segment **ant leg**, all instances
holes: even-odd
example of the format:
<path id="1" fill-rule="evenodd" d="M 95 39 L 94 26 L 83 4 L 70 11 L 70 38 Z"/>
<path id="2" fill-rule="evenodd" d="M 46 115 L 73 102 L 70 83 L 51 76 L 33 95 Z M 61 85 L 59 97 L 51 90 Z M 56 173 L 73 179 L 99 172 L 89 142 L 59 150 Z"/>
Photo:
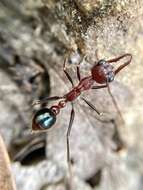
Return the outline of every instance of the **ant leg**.
<path id="1" fill-rule="evenodd" d="M 117 111 L 120 116 L 121 120 L 122 120 L 123 124 L 125 123 L 122 115 L 117 103 L 112 93 L 108 82 L 107 83 L 107 87 L 109 94 L 112 99 L 114 105 Z"/>
<path id="2" fill-rule="evenodd" d="M 120 116 L 121 120 L 122 118 L 123 123 L 125 123 L 122 115 L 120 110 L 114 97 L 112 93 L 108 82 L 107 81 L 106 85 L 94 86 L 90 89 L 97 89 L 106 88 L 107 86 L 108 92 L 109 94 L 112 99 L 114 105 L 117 111 Z"/>
<path id="3" fill-rule="evenodd" d="M 81 79 L 80 70 L 79 66 L 80 68 L 80 62 L 77 66 L 77 77 L 80 82 Z"/>
<path id="4" fill-rule="evenodd" d="M 123 140 L 120 135 L 117 124 L 115 120 L 116 119 L 110 118 L 111 119 L 107 119 L 101 120 L 103 119 L 95 118 L 97 119 L 101 122 L 107 124 L 108 123 L 112 123 L 114 131 L 112 138 L 113 142 L 114 141 L 116 145 L 116 147 L 112 149 L 112 150 L 116 152 L 120 152 L 122 150 L 126 148 L 126 146 Z"/>
<path id="5" fill-rule="evenodd" d="M 99 116 L 103 115 L 103 113 L 98 111 L 94 105 L 92 104 L 86 99 L 82 97 L 81 96 L 82 101 L 83 99 L 85 103 L 92 109 L 99 115 L 101 115 Z"/>
<path id="6" fill-rule="evenodd" d="M 106 88 L 108 86 L 106 85 L 101 85 L 99 86 L 94 86 L 90 89 L 97 89 Z"/>
<path id="7" fill-rule="evenodd" d="M 71 165 L 70 150 L 70 145 L 69 140 L 70 134 L 74 119 L 75 115 L 75 113 L 73 103 L 72 104 L 72 110 L 71 111 L 69 124 L 66 137 L 67 139 L 67 160 L 68 164 L 69 174 L 71 176 L 69 176 L 71 179 L 69 180 L 70 182 L 70 187 L 72 183 L 71 180 L 72 182 L 72 177 Z"/>
<path id="8" fill-rule="evenodd" d="M 63 70 L 66 76 L 71 83 L 72 85 L 73 88 L 74 86 L 73 81 L 71 77 L 67 71 L 66 70 L 66 66 L 67 58 L 66 58 L 63 65 Z"/>
<path id="9" fill-rule="evenodd" d="M 79 63 L 77 65 L 77 77 L 80 82 L 81 80 L 80 67 L 81 62 L 87 57 L 85 56 L 83 56 L 83 57 Z"/>
<path id="10" fill-rule="evenodd" d="M 32 106 L 34 106 L 38 104 L 43 104 L 48 102 L 49 101 L 54 101 L 60 99 L 64 98 L 63 97 L 55 96 L 51 97 L 47 97 L 41 100 L 37 100 L 32 103 Z"/>

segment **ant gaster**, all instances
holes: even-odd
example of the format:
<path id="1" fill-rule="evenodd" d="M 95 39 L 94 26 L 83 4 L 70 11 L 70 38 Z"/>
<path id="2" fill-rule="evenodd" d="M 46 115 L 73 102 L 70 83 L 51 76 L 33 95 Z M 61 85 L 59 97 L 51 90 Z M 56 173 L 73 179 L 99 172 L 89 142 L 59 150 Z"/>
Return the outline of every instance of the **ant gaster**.
<path id="1" fill-rule="evenodd" d="M 33 104 L 42 104 L 46 103 L 51 100 L 59 100 L 58 104 L 54 105 L 49 108 L 45 107 L 42 108 L 38 111 L 35 114 L 32 121 L 32 130 L 35 131 L 47 130 L 53 126 L 55 124 L 57 115 L 58 115 L 61 109 L 65 107 L 68 102 L 70 102 L 72 106 L 70 117 L 69 125 L 67 131 L 67 158 L 69 169 L 70 170 L 71 170 L 70 161 L 70 154 L 69 139 L 70 133 L 75 115 L 74 107 L 73 103 L 76 98 L 80 96 L 82 92 L 91 89 L 96 89 L 107 88 L 109 93 L 118 112 L 121 117 L 122 119 L 122 117 L 121 113 L 113 96 L 110 89 L 109 83 L 111 83 L 114 79 L 116 74 L 117 74 L 125 67 L 130 63 L 132 59 L 132 55 L 128 53 L 113 59 L 107 60 L 98 60 L 91 69 L 91 73 L 88 77 L 81 78 L 80 71 L 80 63 L 78 64 L 76 69 L 77 71 L 77 77 L 79 81 L 79 83 L 75 86 L 74 86 L 72 78 L 71 78 L 66 69 L 67 58 L 66 61 L 65 59 L 63 70 L 68 79 L 72 85 L 72 89 L 62 97 L 56 96 L 52 97 L 48 97 L 42 100 L 36 102 Z M 103 114 L 97 110 L 94 105 L 90 103 L 87 99 L 81 97 L 83 101 L 87 104 L 99 115 Z M 128 60 L 122 64 L 116 69 L 114 69 L 114 67 L 110 64 L 117 62 L 124 58 L 128 58 Z M 101 85 L 95 85 L 96 83 Z"/>

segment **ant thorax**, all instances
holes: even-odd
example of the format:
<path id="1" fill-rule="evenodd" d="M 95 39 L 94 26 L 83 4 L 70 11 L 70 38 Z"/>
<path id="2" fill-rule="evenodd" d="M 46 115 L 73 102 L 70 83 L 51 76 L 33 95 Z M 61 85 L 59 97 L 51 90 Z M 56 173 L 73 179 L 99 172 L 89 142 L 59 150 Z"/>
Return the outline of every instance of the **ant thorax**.
<path id="1" fill-rule="evenodd" d="M 97 64 L 93 66 L 91 70 L 92 78 L 94 80 L 98 83 L 102 84 L 108 82 L 112 82 L 114 79 L 115 74 L 113 70 L 113 66 L 108 63 L 107 61 L 103 60 L 99 60 Z"/>

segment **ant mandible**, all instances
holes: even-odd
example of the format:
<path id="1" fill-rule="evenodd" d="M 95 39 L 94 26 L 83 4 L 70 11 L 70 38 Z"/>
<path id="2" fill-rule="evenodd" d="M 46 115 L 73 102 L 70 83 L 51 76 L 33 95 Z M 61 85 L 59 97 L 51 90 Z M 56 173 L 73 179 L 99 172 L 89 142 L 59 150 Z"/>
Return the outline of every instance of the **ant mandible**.
<path id="1" fill-rule="evenodd" d="M 81 78 L 80 71 L 80 63 L 78 64 L 76 68 L 77 76 L 79 82 L 75 87 L 71 77 L 67 71 L 66 68 L 67 59 L 65 59 L 63 67 L 63 70 L 66 76 L 70 82 L 72 86 L 72 88 L 69 92 L 62 96 L 56 96 L 44 98 L 45 99 L 36 102 L 33 104 L 41 104 L 43 105 L 49 101 L 54 100 L 59 100 L 58 104 L 53 105 L 49 108 L 45 107 L 43 107 L 35 113 L 32 122 L 32 130 L 35 131 L 43 131 L 47 130 L 53 126 L 55 124 L 57 115 L 59 114 L 60 110 L 66 106 L 66 104 L 70 102 L 72 106 L 69 123 L 66 136 L 67 142 L 67 160 L 70 173 L 71 173 L 70 151 L 69 140 L 71 130 L 75 115 L 74 107 L 73 103 L 76 98 L 80 96 L 82 92 L 91 89 L 96 89 L 107 88 L 109 93 L 118 112 L 121 118 L 122 118 L 122 116 L 115 99 L 114 98 L 111 92 L 109 82 L 110 84 L 113 80 L 114 82 L 115 75 L 119 73 L 123 68 L 130 64 L 130 63 L 132 59 L 132 55 L 128 53 L 127 53 L 116 58 L 108 60 L 107 61 L 102 59 L 101 60 L 97 60 L 94 65 L 91 69 L 91 73 L 88 77 Z M 116 69 L 114 71 L 114 67 L 109 63 L 114 63 L 126 57 L 128 57 L 128 60 L 121 65 Z M 94 110 L 98 115 L 102 115 L 102 113 L 98 111 L 92 103 L 91 103 L 86 99 L 82 97 L 82 100 Z M 101 85 L 93 85 L 97 83 Z"/>

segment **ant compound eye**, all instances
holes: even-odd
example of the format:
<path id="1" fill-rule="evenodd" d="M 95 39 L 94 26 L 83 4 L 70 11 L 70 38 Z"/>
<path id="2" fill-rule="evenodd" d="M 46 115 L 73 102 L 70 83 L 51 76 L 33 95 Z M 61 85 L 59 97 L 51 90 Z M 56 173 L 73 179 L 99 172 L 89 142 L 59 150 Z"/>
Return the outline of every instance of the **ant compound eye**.
<path id="1" fill-rule="evenodd" d="M 98 63 L 98 65 L 106 65 L 108 63 L 104 60 L 99 60 Z"/>
<path id="2" fill-rule="evenodd" d="M 32 129 L 35 130 L 46 130 L 52 127 L 56 121 L 56 115 L 50 110 L 52 109 L 44 108 L 38 111 L 37 112 L 34 116 L 33 120 Z"/>
<path id="3" fill-rule="evenodd" d="M 113 72 L 109 72 L 107 76 L 107 78 L 108 82 L 112 82 L 114 79 L 114 73 Z"/>

